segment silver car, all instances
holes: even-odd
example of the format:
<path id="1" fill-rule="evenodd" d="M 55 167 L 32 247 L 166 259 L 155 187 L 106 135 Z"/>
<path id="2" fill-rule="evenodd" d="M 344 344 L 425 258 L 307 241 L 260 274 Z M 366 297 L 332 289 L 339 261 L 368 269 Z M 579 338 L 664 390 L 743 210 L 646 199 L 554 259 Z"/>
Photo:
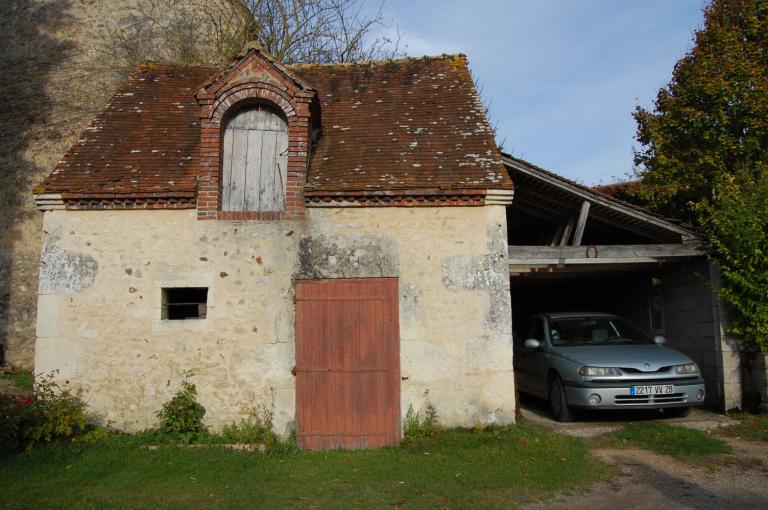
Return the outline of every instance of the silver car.
<path id="1" fill-rule="evenodd" d="M 692 406 L 704 403 L 705 389 L 698 365 L 687 356 L 662 344 L 666 341 L 660 336 L 652 338 L 625 319 L 610 313 L 547 313 L 533 316 L 528 327 L 515 338 L 514 367 L 519 391 L 548 399 L 553 416 L 559 421 L 571 421 L 574 409 L 662 409 L 671 416 L 686 416 Z"/>

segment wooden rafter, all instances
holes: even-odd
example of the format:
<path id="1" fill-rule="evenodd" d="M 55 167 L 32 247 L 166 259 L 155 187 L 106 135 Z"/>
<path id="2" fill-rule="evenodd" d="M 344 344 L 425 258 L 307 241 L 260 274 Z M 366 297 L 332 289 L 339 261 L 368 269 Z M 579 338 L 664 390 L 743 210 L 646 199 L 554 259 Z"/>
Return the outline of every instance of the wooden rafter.
<path id="1" fill-rule="evenodd" d="M 544 170 L 510 156 L 503 156 L 503 162 L 511 169 L 539 182 L 543 183 L 571 196 L 576 200 L 589 201 L 593 206 L 597 205 L 617 213 L 626 218 L 631 218 L 652 228 L 656 228 L 666 232 L 680 236 L 682 240 L 696 237 L 692 230 L 647 212 L 643 211 L 615 199 L 608 197 Z M 627 228 L 623 224 L 621 228 Z"/>

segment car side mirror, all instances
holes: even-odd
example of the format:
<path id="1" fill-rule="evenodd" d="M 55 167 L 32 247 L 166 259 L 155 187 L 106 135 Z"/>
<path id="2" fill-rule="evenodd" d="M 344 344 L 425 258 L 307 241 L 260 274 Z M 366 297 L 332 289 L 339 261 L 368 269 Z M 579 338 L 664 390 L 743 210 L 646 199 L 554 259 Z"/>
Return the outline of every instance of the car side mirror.
<path id="1" fill-rule="evenodd" d="M 653 341 L 658 345 L 663 345 L 666 341 L 665 337 L 661 335 L 656 335 L 655 337 L 654 335 Z"/>
<path id="2" fill-rule="evenodd" d="M 525 347 L 529 349 L 537 349 L 541 346 L 541 342 L 539 340 L 535 339 L 526 339 L 524 343 Z"/>

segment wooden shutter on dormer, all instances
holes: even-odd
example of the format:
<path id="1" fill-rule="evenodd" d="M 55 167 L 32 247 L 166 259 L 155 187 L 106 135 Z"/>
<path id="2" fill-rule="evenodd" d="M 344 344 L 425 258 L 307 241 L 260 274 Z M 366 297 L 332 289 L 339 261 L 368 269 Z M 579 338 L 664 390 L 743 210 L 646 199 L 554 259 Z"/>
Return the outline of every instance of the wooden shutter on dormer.
<path id="1" fill-rule="evenodd" d="M 288 135 L 287 124 L 279 114 L 267 106 L 260 105 L 239 110 L 227 123 L 223 138 L 222 211 L 280 211 L 285 209 L 285 193 L 287 177 L 288 145 Z"/>

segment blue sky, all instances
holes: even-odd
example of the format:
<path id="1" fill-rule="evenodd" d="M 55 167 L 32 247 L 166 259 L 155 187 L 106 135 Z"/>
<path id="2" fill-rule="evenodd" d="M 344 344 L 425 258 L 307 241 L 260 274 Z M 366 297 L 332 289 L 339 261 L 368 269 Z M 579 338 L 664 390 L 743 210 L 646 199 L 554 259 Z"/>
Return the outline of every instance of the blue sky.
<path id="1" fill-rule="evenodd" d="M 414 56 L 461 52 L 468 56 L 471 69 L 482 86 L 484 99 L 491 102 L 491 120 L 498 127 L 497 136 L 507 152 L 565 176 L 587 184 L 626 179 L 632 168 L 632 151 L 636 126 L 631 114 L 636 104 L 651 106 L 658 89 L 669 81 L 674 64 L 691 46 L 693 30 L 700 27 L 705 0 L 385 0 L 384 15 L 399 26 L 408 54 Z"/>

